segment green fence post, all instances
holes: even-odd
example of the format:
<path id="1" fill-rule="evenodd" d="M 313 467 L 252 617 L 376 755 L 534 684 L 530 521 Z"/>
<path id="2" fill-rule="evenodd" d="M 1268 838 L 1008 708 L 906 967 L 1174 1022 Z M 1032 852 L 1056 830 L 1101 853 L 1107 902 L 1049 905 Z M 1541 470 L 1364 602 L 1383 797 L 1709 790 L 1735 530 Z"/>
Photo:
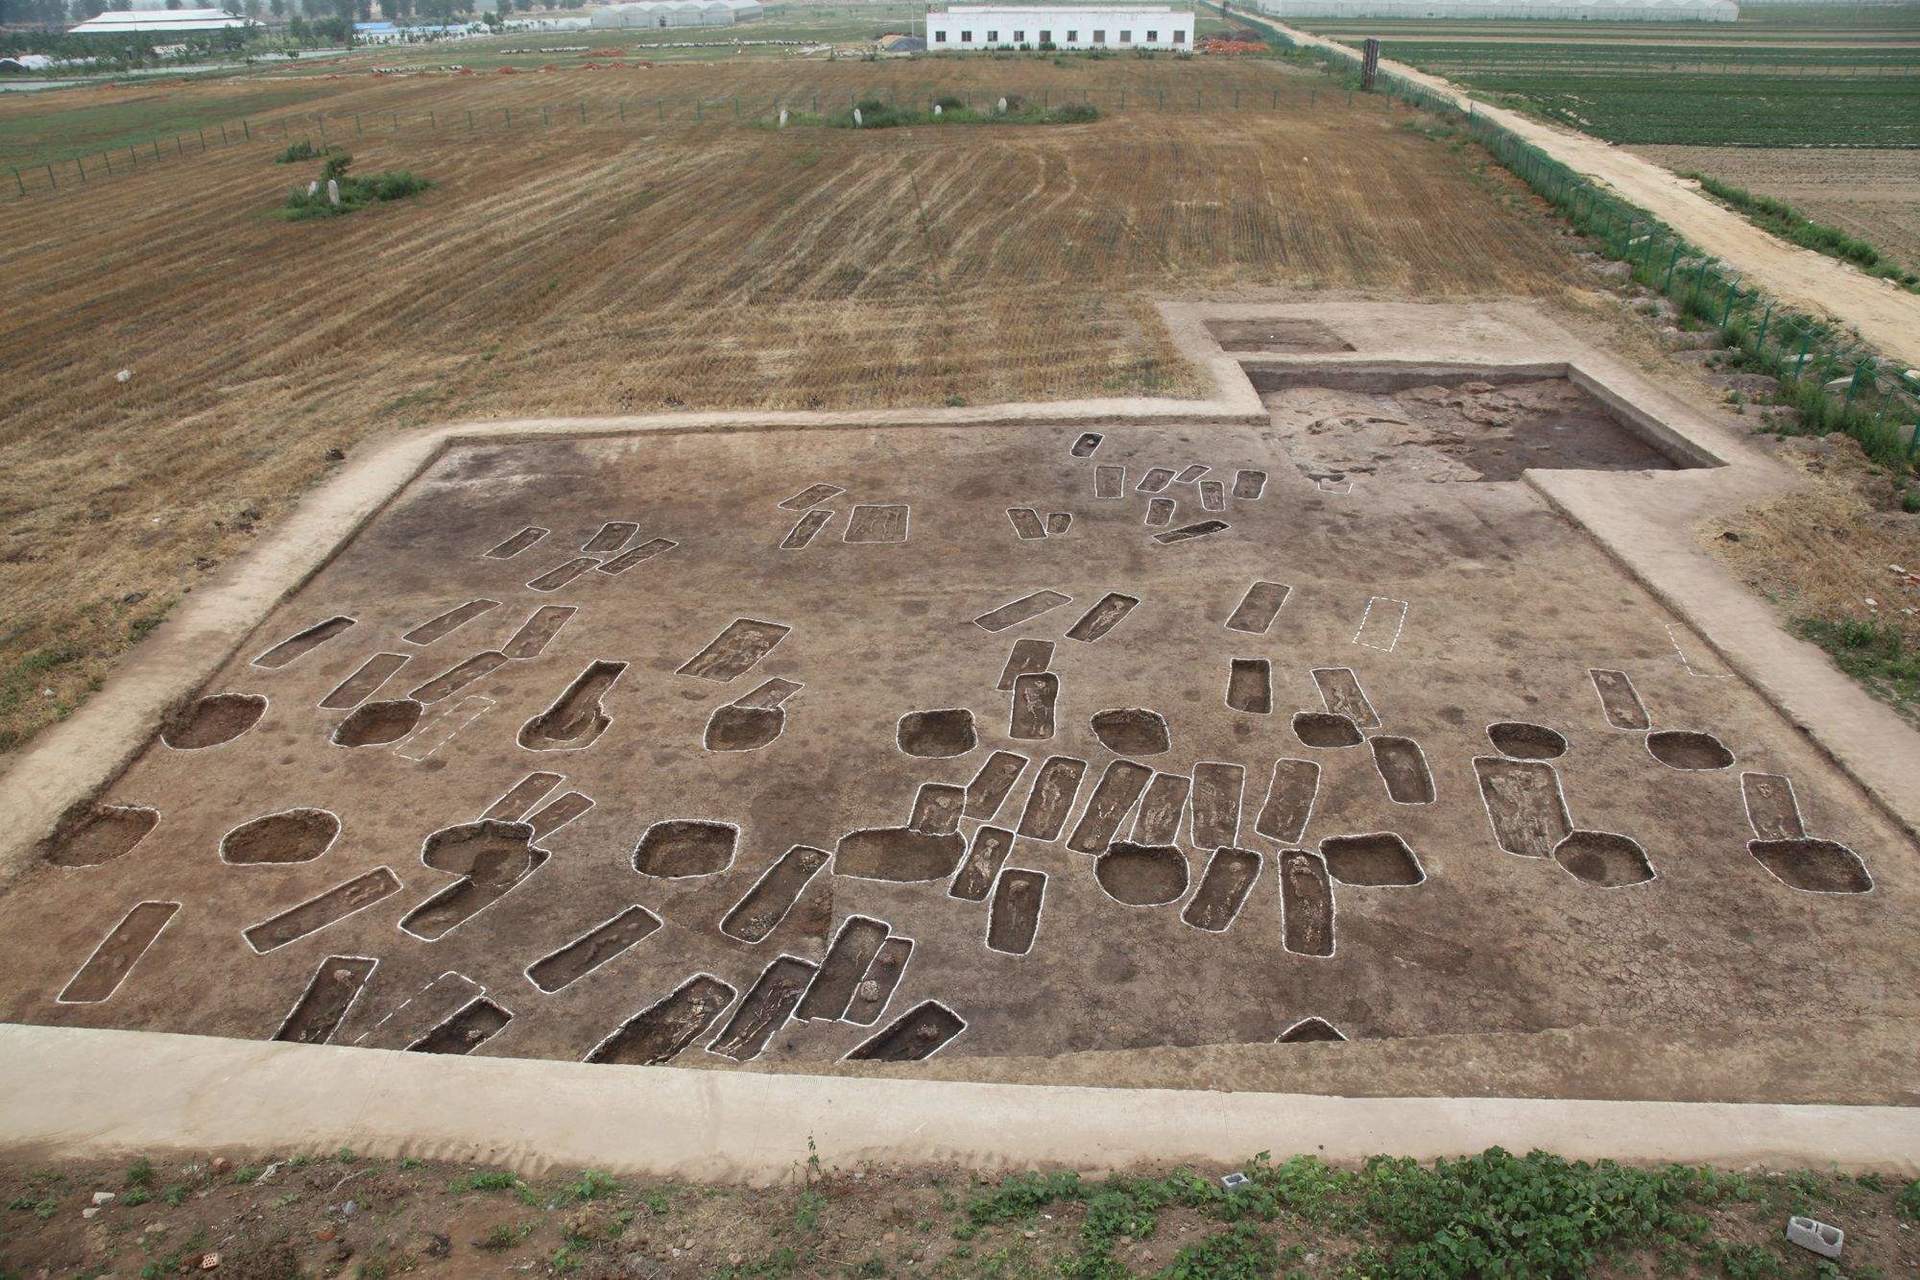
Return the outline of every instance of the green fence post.
<path id="1" fill-rule="evenodd" d="M 19 170 L 13 167 L 13 171 L 20 195 L 23 196 L 27 194 Z"/>
<path id="2" fill-rule="evenodd" d="M 112 173 L 111 164 L 111 152 L 105 152 L 102 157 L 106 167 L 107 172 L 110 177 Z"/>
<path id="3" fill-rule="evenodd" d="M 76 157 L 75 161 L 82 183 L 87 182 L 87 177 L 82 158 Z"/>
<path id="4" fill-rule="evenodd" d="M 223 123 L 219 127 L 223 145 L 229 145 L 229 139 Z"/>
<path id="5" fill-rule="evenodd" d="M 1763 349 L 1775 303 L 1769 301 L 1756 339 L 1755 348 L 1756 352 Z"/>
<path id="6" fill-rule="evenodd" d="M 430 131 L 437 132 L 437 111 L 430 111 Z"/>
<path id="7" fill-rule="evenodd" d="M 1681 244 L 1677 239 L 1674 244 L 1668 267 L 1662 285 L 1662 293 L 1669 293 L 1673 276 L 1681 250 Z"/>
<path id="8" fill-rule="evenodd" d="M 203 153 L 206 149 L 206 139 L 204 131 L 204 128 L 199 128 L 198 131 L 199 137 L 202 145 Z"/>
<path id="9" fill-rule="evenodd" d="M 55 178 L 54 172 L 50 163 L 45 166 L 49 178 L 50 184 L 54 190 L 57 190 L 57 181 Z"/>
<path id="10" fill-rule="evenodd" d="M 1720 321 L 1718 326 L 1724 329 L 1729 321 L 1731 312 L 1739 297 L 1740 291 L 1737 286 L 1732 286 L 1728 292 Z"/>
<path id="11" fill-rule="evenodd" d="M 1873 362 L 1870 357 L 1856 366 L 1853 374 L 1849 381 L 1847 391 L 1843 401 L 1842 412 L 1845 413 L 1850 407 L 1851 402 L 1858 389 L 1861 372 Z"/>
<path id="12" fill-rule="evenodd" d="M 247 121 L 243 119 L 242 123 L 245 140 L 250 141 L 250 129 Z M 283 132 L 284 130 L 284 121 L 283 123 Z"/>
<path id="13" fill-rule="evenodd" d="M 1803 331 L 1803 338 L 1795 368 L 1794 376 L 1796 380 L 1801 376 L 1808 353 L 1810 342 L 1810 332 Z"/>
<path id="14" fill-rule="evenodd" d="M 1910 441 L 1908 455 L 1910 461 L 1920 457 L 1920 421 L 1916 421 Z"/>

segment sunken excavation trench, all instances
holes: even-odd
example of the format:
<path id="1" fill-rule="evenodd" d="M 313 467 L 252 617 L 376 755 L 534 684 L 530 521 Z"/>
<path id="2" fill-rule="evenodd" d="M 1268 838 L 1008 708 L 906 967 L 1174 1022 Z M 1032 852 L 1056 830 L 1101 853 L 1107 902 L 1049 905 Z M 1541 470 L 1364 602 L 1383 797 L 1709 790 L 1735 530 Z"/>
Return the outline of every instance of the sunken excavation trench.
<path id="1" fill-rule="evenodd" d="M 0 904 L 0 1013 L 17 1020 L 163 1029 L 441 1054 L 500 1054 L 620 1065 L 825 1070 L 836 1063 L 1000 1065 L 1085 1053 L 1093 1073 L 1164 1071 L 1157 1050 L 1254 1045 L 1249 1072 L 1365 1040 L 1516 1033 L 1657 1019 L 1763 1023 L 1779 1006 L 1748 978 L 1756 944 L 1791 971 L 1849 958 L 1831 994 L 1847 1017 L 1889 1011 L 1900 962 L 1880 943 L 1913 923 L 1900 878 L 1913 853 L 1741 684 L 1693 679 L 1668 656 L 1668 616 L 1564 524 L 1532 507 L 1512 532 L 1521 466 L 1681 467 L 1559 371 L 1255 372 L 1275 428 L 976 428 L 939 436 L 824 432 L 772 449 L 752 433 L 551 441 L 454 449 L 265 621 L 104 795 L 70 813 Z M 1215 333 L 1247 352 L 1336 352 L 1349 343 L 1320 324 L 1248 322 Z M 1344 486 L 1395 480 L 1425 486 L 1415 517 Z M 1635 986 L 1651 947 L 1685 981 Z"/>

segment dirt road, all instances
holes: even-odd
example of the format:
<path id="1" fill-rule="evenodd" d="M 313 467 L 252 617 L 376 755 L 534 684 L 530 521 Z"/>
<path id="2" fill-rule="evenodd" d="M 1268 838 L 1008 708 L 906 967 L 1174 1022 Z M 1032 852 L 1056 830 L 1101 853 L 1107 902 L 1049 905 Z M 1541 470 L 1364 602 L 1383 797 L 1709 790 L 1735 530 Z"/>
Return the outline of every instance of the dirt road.
<path id="1" fill-rule="evenodd" d="M 1787 244 L 1700 194 L 1694 185 L 1649 161 L 1595 137 L 1543 123 L 1473 100 L 1475 113 L 1487 116 L 1573 169 L 1601 183 L 1669 225 L 1699 247 L 1729 264 L 1784 303 L 1826 314 L 1858 331 L 1867 344 L 1911 367 L 1920 364 L 1920 297 L 1836 260 Z M 1384 58 L 1381 67 L 1451 98 L 1464 109 L 1471 96 L 1449 81 Z M 1353 50 L 1282 23 L 1267 23 L 1299 44 L 1353 56 Z"/>

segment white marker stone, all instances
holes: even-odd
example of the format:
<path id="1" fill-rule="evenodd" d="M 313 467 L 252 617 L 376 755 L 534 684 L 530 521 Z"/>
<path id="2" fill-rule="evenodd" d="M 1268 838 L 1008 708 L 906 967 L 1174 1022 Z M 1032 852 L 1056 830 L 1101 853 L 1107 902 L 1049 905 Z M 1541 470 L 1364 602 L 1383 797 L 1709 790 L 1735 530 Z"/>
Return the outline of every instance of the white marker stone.
<path id="1" fill-rule="evenodd" d="M 339 186 L 337 179 L 329 179 L 327 183 L 327 196 L 331 205 L 337 207 L 341 204 Z"/>

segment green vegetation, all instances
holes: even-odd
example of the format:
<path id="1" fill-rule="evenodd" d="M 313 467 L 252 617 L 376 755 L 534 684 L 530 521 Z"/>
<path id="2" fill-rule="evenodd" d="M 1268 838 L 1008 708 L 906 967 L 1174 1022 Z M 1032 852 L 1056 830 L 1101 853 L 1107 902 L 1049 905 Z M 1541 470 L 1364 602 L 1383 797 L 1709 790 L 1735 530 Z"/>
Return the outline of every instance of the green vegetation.
<path id="1" fill-rule="evenodd" d="M 249 127 L 257 138 L 259 125 L 241 126 L 239 120 L 294 107 L 333 91 L 323 81 L 309 84 L 263 81 L 254 89 L 218 96 L 181 93 L 161 84 L 131 88 L 111 102 L 67 107 L 65 94 L 35 94 L 37 111 L 0 116 L 0 164 L 23 167 L 64 162 L 83 156 L 90 172 L 100 152 L 113 152 L 114 169 L 154 158 L 156 146 L 161 157 L 172 158 L 182 147 L 191 154 L 204 132 L 209 146 L 219 146 L 223 141 L 244 141 Z M 128 148 L 136 148 L 136 156 L 128 157 Z"/>
<path id="2" fill-rule="evenodd" d="M 925 106 L 888 103 L 876 98 L 863 99 L 844 111 L 827 114 L 790 113 L 789 124 L 847 128 L 880 129 L 915 126 L 970 125 L 1048 125 L 1088 123 L 1101 118 L 1099 109 L 1086 101 L 1055 106 L 1035 102 L 1016 94 L 1003 95 L 1007 108 L 1001 112 L 995 99 L 975 107 L 963 98 L 947 96 Z"/>
<path id="3" fill-rule="evenodd" d="M 290 144 L 275 157 L 275 163 L 283 164 L 294 163 L 321 158 L 331 152 L 331 147 L 323 148 L 317 147 L 307 138 L 298 142 Z"/>
<path id="4" fill-rule="evenodd" d="M 290 193 L 281 211 L 281 216 L 292 222 L 347 214 L 375 203 L 402 199 L 422 192 L 432 185 L 430 181 L 403 170 L 387 171 L 368 176 L 353 176 L 346 173 L 353 157 L 341 151 L 328 157 L 313 190 L 297 189 Z M 330 181 L 338 183 L 339 203 L 332 202 L 327 186 Z"/>
<path id="5" fill-rule="evenodd" d="M 1812 221 L 1786 202 L 1750 192 L 1700 173 L 1683 175 L 1696 179 L 1706 191 L 1732 206 L 1764 229 L 1794 243 L 1855 264 L 1871 274 L 1893 280 L 1905 287 L 1920 291 L 1920 275 L 1889 259 L 1872 245 L 1851 236 L 1837 228 Z"/>
<path id="6" fill-rule="evenodd" d="M 1872 620 L 1804 618 L 1795 621 L 1796 632 L 1824 649 L 1841 669 L 1901 713 L 1920 717 L 1920 647 L 1907 641 L 1897 626 Z M 1899 1202 L 1908 1215 L 1920 1220 L 1920 1181 L 1907 1187 Z"/>

